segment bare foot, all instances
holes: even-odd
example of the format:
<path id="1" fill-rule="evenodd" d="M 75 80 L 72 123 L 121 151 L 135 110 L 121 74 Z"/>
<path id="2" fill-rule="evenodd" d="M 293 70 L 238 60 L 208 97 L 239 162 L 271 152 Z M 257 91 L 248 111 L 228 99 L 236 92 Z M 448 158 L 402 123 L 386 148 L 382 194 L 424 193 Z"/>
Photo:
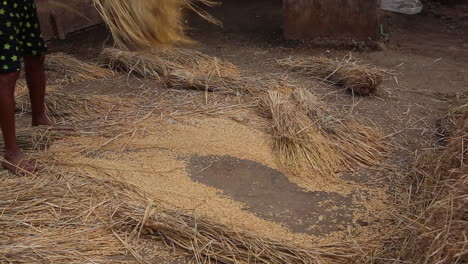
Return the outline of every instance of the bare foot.
<path id="1" fill-rule="evenodd" d="M 53 123 L 45 116 L 37 118 L 33 118 L 32 125 L 33 126 L 53 126 Z"/>
<path id="2" fill-rule="evenodd" d="M 22 153 L 20 152 L 16 152 L 18 153 L 5 154 L 4 159 L 5 157 L 5 161 L 2 162 L 2 166 L 6 169 L 15 174 L 22 175 L 32 174 L 38 171 L 38 167 L 35 163 L 34 161 L 26 159 Z"/>

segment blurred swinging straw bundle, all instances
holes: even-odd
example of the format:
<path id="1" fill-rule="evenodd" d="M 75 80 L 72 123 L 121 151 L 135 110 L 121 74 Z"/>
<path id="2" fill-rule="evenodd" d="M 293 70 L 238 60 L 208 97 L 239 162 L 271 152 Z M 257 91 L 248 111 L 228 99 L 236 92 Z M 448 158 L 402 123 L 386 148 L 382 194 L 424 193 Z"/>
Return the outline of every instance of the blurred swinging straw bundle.
<path id="1" fill-rule="evenodd" d="M 185 24 L 183 14 L 185 8 L 193 11 L 210 22 L 220 25 L 219 21 L 197 6 L 197 2 L 209 6 L 214 6 L 219 3 L 209 0 L 134 0 L 130 1 L 126 0 L 94 0 L 95 5 L 102 18 L 107 25 L 117 45 L 121 48 L 132 50 L 143 50 L 152 48 L 193 42 L 185 35 Z"/>

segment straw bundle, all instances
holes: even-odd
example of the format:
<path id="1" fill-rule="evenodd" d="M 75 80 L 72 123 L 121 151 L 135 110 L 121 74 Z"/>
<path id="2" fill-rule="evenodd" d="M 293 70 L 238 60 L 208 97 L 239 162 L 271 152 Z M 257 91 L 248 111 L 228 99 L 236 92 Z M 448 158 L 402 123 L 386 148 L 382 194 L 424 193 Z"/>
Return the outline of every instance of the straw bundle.
<path id="1" fill-rule="evenodd" d="M 115 257 L 124 254 L 124 250 L 118 241 L 112 236 L 104 225 L 95 220 L 93 211 L 97 204 L 106 200 L 106 194 L 98 195 L 105 200 L 97 200 L 94 192 L 97 188 L 77 178 L 48 175 L 43 177 L 0 177 L 0 212 L 0 263 L 86 263 L 90 261 L 97 263 L 132 263 L 127 259 Z"/>
<path id="2" fill-rule="evenodd" d="M 95 5 L 110 30 L 113 37 L 117 45 L 122 48 L 129 49 L 152 49 L 159 46 L 171 46 L 175 44 L 192 42 L 185 34 L 185 26 L 183 16 L 183 9 L 186 8 L 194 11 L 209 21 L 216 24 L 221 23 L 195 5 L 195 1 L 210 6 L 218 4 L 214 1 L 208 0 L 134 0 L 130 1 L 124 0 L 94 0 Z"/>
<path id="3" fill-rule="evenodd" d="M 324 57 L 289 58 L 280 60 L 277 60 L 279 64 L 287 67 L 291 70 L 301 72 L 313 77 L 317 77 L 322 80 L 328 81 L 334 84 L 342 87 L 357 95 L 369 95 L 375 93 L 384 80 L 385 71 L 381 69 L 361 64 L 350 56 L 346 56 L 343 60 L 335 60 Z"/>
<path id="4" fill-rule="evenodd" d="M 223 60 L 213 57 L 192 49 L 172 48 L 170 49 L 161 49 L 153 50 L 151 53 L 155 55 L 168 61 L 174 62 L 180 65 L 182 65 L 195 71 L 206 72 L 217 72 L 221 76 L 240 76 L 240 70 L 233 64 Z"/>
<path id="5" fill-rule="evenodd" d="M 19 129 L 16 131 L 17 135 L 17 142 L 20 148 L 25 151 L 30 152 L 47 149 L 54 141 L 62 139 L 68 136 L 78 135 L 78 132 L 69 129 L 68 131 L 61 131 L 52 127 L 38 127 L 31 129 Z M 4 142 L 0 140 L 0 150 L 4 150 Z"/>
<path id="6" fill-rule="evenodd" d="M 71 83 L 89 80 L 112 77 L 115 74 L 111 70 L 99 67 L 96 65 L 81 61 L 77 59 L 72 56 L 62 53 L 54 53 L 46 56 L 45 66 L 46 70 L 52 71 L 57 73 L 64 78 L 59 79 L 55 82 L 62 83 Z"/>
<path id="7" fill-rule="evenodd" d="M 81 119 L 89 117 L 93 115 L 102 114 L 106 114 L 115 108 L 116 105 L 122 105 L 122 103 L 118 102 L 114 99 L 102 96 L 82 96 L 66 94 L 54 91 L 46 94 L 45 102 L 46 106 L 46 112 L 49 117 L 60 118 L 68 118 L 72 117 L 76 119 Z M 16 106 L 19 111 L 24 113 L 32 111 L 29 98 L 27 94 L 23 94 L 16 97 Z"/>
<path id="8" fill-rule="evenodd" d="M 197 263 L 219 262 L 227 263 L 348 263 L 357 259 L 362 249 L 351 243 L 342 243 L 311 248 L 304 248 L 286 243 L 267 239 L 217 223 L 213 220 L 200 218 L 188 213 L 171 210 L 164 210 L 158 203 L 151 202 L 135 187 L 116 181 L 61 174 L 50 174 L 42 178 L 24 177 L 0 178 L 0 202 L 0 257 L 16 263 L 39 263 L 44 259 L 60 263 L 82 263 L 92 259 L 96 262 L 109 263 L 114 258 L 124 263 L 129 262 L 124 249 L 116 243 L 113 233 L 126 238 L 125 247 L 141 263 L 146 263 L 139 253 L 141 247 L 139 237 L 144 236 L 148 239 L 160 239 L 172 249 L 182 250 L 193 255 Z"/>
<path id="9" fill-rule="evenodd" d="M 182 249 L 193 254 L 196 263 L 257 263 L 272 264 L 295 263 L 348 263 L 358 258 L 357 248 L 349 243 L 344 243 L 308 249 L 302 248 L 277 241 L 262 238 L 248 232 L 236 230 L 209 220 L 174 211 L 165 211 L 152 215 L 143 225 L 143 233 L 147 235 L 156 235 L 162 239 L 168 247 Z"/>
<path id="10" fill-rule="evenodd" d="M 300 109 L 295 112 L 304 112 L 314 124 L 318 127 L 328 143 L 338 155 L 338 163 L 350 170 L 357 165 L 363 167 L 371 167 L 379 165 L 379 161 L 385 154 L 386 148 L 381 135 L 378 130 L 359 124 L 354 121 L 348 119 L 338 118 L 339 114 L 333 113 L 320 103 L 317 97 L 308 90 L 303 88 L 297 88 L 292 94 L 293 99 Z"/>
<path id="11" fill-rule="evenodd" d="M 406 203 L 397 204 L 402 209 L 401 214 L 394 219 L 399 225 L 396 232 L 390 234 L 386 241 L 387 247 L 376 252 L 373 263 L 426 263 L 459 264 L 468 262 L 468 233 L 467 229 L 468 223 L 468 210 L 466 205 L 468 189 L 467 145 L 468 141 L 468 97 L 462 95 L 455 107 L 443 118 L 449 121 L 448 134 L 443 140 L 443 145 L 438 148 L 426 151 L 418 155 L 413 171 L 408 174 L 410 182 L 403 182 L 401 187 L 409 196 L 400 198 Z"/>
<path id="12" fill-rule="evenodd" d="M 468 229 L 468 207 L 466 206 L 468 189 L 467 145 L 468 141 L 468 98 L 463 98 L 462 102 L 449 113 L 445 118 L 449 118 L 454 126 L 450 131 L 450 135 L 446 139 L 448 144 L 440 151 L 432 151 L 421 156 L 417 163 L 413 175 L 413 184 L 408 191 L 410 195 L 407 215 L 403 223 L 404 227 L 400 236 L 400 240 L 394 241 L 397 250 L 384 257 L 402 260 L 412 263 L 468 263 Z"/>
<path id="13" fill-rule="evenodd" d="M 177 49 L 172 52 L 165 51 L 160 53 L 156 52 L 131 52 L 115 49 L 107 48 L 102 52 L 101 56 L 104 62 L 108 64 L 114 70 L 135 74 L 142 77 L 163 81 L 170 87 L 180 89 L 194 88 L 200 90 L 214 91 L 223 92 L 235 95 L 257 93 L 261 90 L 267 89 L 263 83 L 253 79 L 240 76 L 236 67 L 231 64 L 206 55 L 202 55 L 198 52 L 191 52 L 183 49 L 179 55 Z"/>
<path id="14" fill-rule="evenodd" d="M 101 54 L 101 57 L 104 63 L 108 64 L 111 69 L 118 71 L 136 75 L 140 77 L 158 80 L 162 80 L 171 71 L 179 69 L 185 69 L 185 67 L 177 63 L 166 60 L 149 52 L 130 52 L 122 50 L 110 48 L 105 48 Z"/>
<path id="15" fill-rule="evenodd" d="M 335 174 L 339 158 L 327 140 L 322 134 L 319 127 L 308 118 L 307 114 L 290 101 L 290 98 L 276 91 L 270 91 L 263 101 L 264 106 L 268 108 L 265 112 L 271 113 L 272 126 L 274 141 L 274 148 L 278 153 L 283 164 L 294 171 L 299 171 L 303 170 L 302 165 L 307 164 L 314 170 L 318 172 L 323 176 L 328 177 Z"/>

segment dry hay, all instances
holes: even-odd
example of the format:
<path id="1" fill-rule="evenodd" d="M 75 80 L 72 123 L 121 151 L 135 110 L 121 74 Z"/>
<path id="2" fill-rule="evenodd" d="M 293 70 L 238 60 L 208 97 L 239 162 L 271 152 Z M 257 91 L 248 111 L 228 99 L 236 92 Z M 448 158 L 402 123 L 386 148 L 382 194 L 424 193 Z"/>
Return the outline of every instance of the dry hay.
<path id="1" fill-rule="evenodd" d="M 135 73 L 145 78 L 158 79 L 168 73 L 168 71 L 180 69 L 187 69 L 204 74 L 215 71 L 218 75 L 225 77 L 230 76 L 236 77 L 240 75 L 239 69 L 233 64 L 205 54 L 192 49 L 175 48 L 167 49 L 169 48 L 140 52 L 131 52 L 113 48 L 105 48 L 100 57 L 113 69 L 128 72 Z"/>
<path id="2" fill-rule="evenodd" d="M 468 171 L 467 162 L 468 130 L 468 99 L 466 96 L 445 118 L 450 119 L 453 126 L 450 130 L 450 134 L 445 138 L 446 142 L 442 149 L 431 150 L 420 155 L 414 170 L 410 175 L 413 181 L 409 188 L 405 186 L 409 194 L 408 203 L 401 205 L 406 211 L 402 212 L 400 233 L 392 234 L 392 239 L 389 240 L 390 247 L 387 252 L 381 253 L 378 263 L 388 263 L 384 260 L 397 260 L 406 263 L 430 263 L 453 264 L 468 262 L 468 217 L 467 197 L 468 191 Z"/>
<path id="3" fill-rule="evenodd" d="M 223 60 L 213 57 L 192 49 L 174 48 L 170 49 L 160 49 L 154 50 L 150 53 L 155 54 L 155 55 L 168 61 L 174 62 L 180 65 L 182 65 L 195 71 L 206 72 L 210 72 L 214 71 L 218 73 L 218 75 L 226 77 L 227 76 L 240 76 L 240 70 L 233 64 Z"/>
<path id="4" fill-rule="evenodd" d="M 350 121 L 346 121 L 336 118 L 337 114 L 327 110 L 310 92 L 281 80 L 265 77 L 245 77 L 230 70 L 232 65 L 224 63 L 219 66 L 227 65 L 227 70 L 214 70 L 208 67 L 201 68 L 197 66 L 217 62 L 215 58 L 210 59 L 206 56 L 199 56 L 202 63 L 197 63 L 193 60 L 186 65 L 179 64 L 190 59 L 175 59 L 176 55 L 166 56 L 157 53 L 139 52 L 131 52 L 114 49 L 105 49 L 102 55 L 103 59 L 113 69 L 165 82 L 169 87 L 179 89 L 195 88 L 199 90 L 225 93 L 244 97 L 240 99 L 253 101 L 260 114 L 272 120 L 272 133 L 275 139 L 275 149 L 279 156 L 282 164 L 296 174 L 309 168 L 326 178 L 334 178 L 341 165 L 350 170 L 353 166 L 375 166 L 385 150 L 382 139 L 377 131 Z M 180 57 L 188 57 L 185 50 Z"/>
<path id="5" fill-rule="evenodd" d="M 339 160 L 339 164 L 350 170 L 357 165 L 363 167 L 375 167 L 379 165 L 379 161 L 385 156 L 386 148 L 382 134 L 378 129 L 369 127 L 358 123 L 352 119 L 339 117 L 341 114 L 333 112 L 322 104 L 317 97 L 308 90 L 304 88 L 298 88 L 293 91 L 292 96 L 293 101 L 297 104 L 300 110 L 297 112 L 304 112 L 315 125 L 326 139 L 326 141 L 337 154 Z"/>
<path id="6" fill-rule="evenodd" d="M 0 263 L 83 263 L 88 262 L 111 263 L 132 263 L 115 258 L 112 262 L 111 257 L 125 252 L 118 240 L 114 239 L 108 231 L 106 226 L 95 219 L 94 210 L 96 205 L 105 200 L 106 194 L 96 194 L 104 200 L 98 201 L 93 191 L 100 189 L 76 178 L 67 179 L 46 175 L 48 176 L 36 178 L 32 176 L 22 177 L 17 176 L 11 177 L 0 176 L 0 212 Z"/>
<path id="7" fill-rule="evenodd" d="M 350 55 L 341 60 L 336 60 L 321 56 L 319 57 L 293 58 L 291 57 L 286 59 L 278 60 L 279 64 L 288 68 L 293 71 L 298 71 L 306 74 L 309 76 L 317 77 L 321 79 L 342 87 L 357 95 L 369 95 L 375 93 L 384 80 L 385 72 L 384 70 L 374 67 L 362 64 L 354 59 Z"/>
<path id="8" fill-rule="evenodd" d="M 161 240 L 170 247 L 190 254 L 197 263 L 349 263 L 358 259 L 362 249 L 353 243 L 341 243 L 311 248 L 305 248 L 287 243 L 263 238 L 251 233 L 234 229 L 209 219 L 202 219 L 188 212 L 165 210 L 158 202 L 150 201 L 137 188 L 116 181 L 92 178 L 84 175 L 70 175 L 57 173 L 58 168 L 52 168 L 55 172 L 41 177 L 4 177 L 0 179 L 0 211 L 0 260 L 16 263 L 39 263 L 45 260 L 56 263 L 81 263 L 91 260 L 98 262 L 129 263 L 124 246 L 139 263 L 148 263 L 141 257 L 137 246 L 140 238 Z M 118 246 L 119 239 L 124 245 Z"/>
<path id="9" fill-rule="evenodd" d="M 229 94 L 238 95 L 254 94 L 268 89 L 264 83 L 257 80 L 258 79 L 240 76 L 236 67 L 231 64 L 206 55 L 202 55 L 198 52 L 185 50 L 177 50 L 158 52 L 130 52 L 117 49 L 107 48 L 102 52 L 101 56 L 104 62 L 108 64 L 112 69 L 123 72 L 134 74 L 141 77 L 162 81 L 172 88 L 182 89 L 193 88 L 204 91 L 211 91 L 224 92 Z"/>
<path id="10" fill-rule="evenodd" d="M 182 249 L 193 254 L 196 263 L 273 263 L 277 264 L 288 263 L 348 263 L 359 258 L 358 248 L 349 243 L 341 243 L 310 249 L 302 248 L 277 241 L 261 238 L 251 233 L 239 231 L 206 219 L 201 219 L 185 213 L 171 211 L 157 213 L 145 223 L 143 229 L 143 233 L 159 235 L 169 247 Z"/>
<path id="11" fill-rule="evenodd" d="M 291 102 L 290 97 L 284 95 L 276 91 L 270 91 L 263 101 L 264 107 L 269 108 L 264 112 L 271 113 L 272 126 L 274 141 L 274 148 L 279 154 L 282 164 L 296 173 L 305 170 L 300 166 L 308 163 L 310 167 L 321 175 L 327 177 L 334 175 L 337 168 L 338 161 L 338 157 L 332 147 L 322 134 L 319 127 L 310 120 L 306 113 L 305 113 L 293 103 Z"/>
<path id="12" fill-rule="evenodd" d="M 72 95 L 55 91 L 53 91 L 46 94 L 45 100 L 46 108 L 46 114 L 50 117 L 61 119 L 67 119 L 71 118 L 78 119 L 84 119 L 96 114 L 104 116 L 124 105 L 122 101 L 117 101 L 116 99 L 104 96 L 84 96 Z M 32 111 L 31 110 L 30 100 L 28 94 L 22 94 L 16 97 L 16 106 L 19 111 L 23 113 Z"/>
<path id="13" fill-rule="evenodd" d="M 151 49 L 162 46 L 170 46 L 181 43 L 190 43 L 191 41 L 185 34 L 185 24 L 183 14 L 183 9 L 187 8 L 195 12 L 212 23 L 219 24 L 221 23 L 195 5 L 197 2 L 210 6 L 218 4 L 214 1 L 208 0 L 134 0 L 130 1 L 124 0 L 94 0 L 95 5 L 103 19 L 109 28 L 117 46 L 127 49 Z"/>
<path id="14" fill-rule="evenodd" d="M 274 90 L 270 91 L 267 96 L 263 98 L 262 107 L 269 109 L 261 111 L 269 114 L 268 118 L 272 120 L 272 127 L 275 144 L 275 149 L 278 153 L 283 164 L 292 170 L 291 172 L 296 174 L 308 168 L 304 164 L 326 178 L 334 178 L 337 171 L 343 171 L 343 167 L 350 171 L 357 165 L 363 167 L 374 167 L 378 165 L 380 160 L 384 155 L 386 148 L 383 142 L 383 138 L 377 130 L 358 124 L 351 120 L 337 118 L 338 114 L 330 111 L 320 103 L 317 97 L 304 88 L 296 88 L 289 96 Z"/>
<path id="15" fill-rule="evenodd" d="M 446 118 L 452 119 L 455 126 L 452 130 L 447 141 L 447 145 L 443 150 L 424 157 L 418 162 L 413 193 L 411 193 L 412 207 L 411 211 L 416 213 L 416 217 L 408 230 L 412 236 L 407 238 L 408 248 L 403 248 L 406 257 L 420 263 L 468 263 L 468 222 L 467 218 L 468 214 L 467 200 L 468 188 L 467 146 L 468 142 L 468 98 L 464 98 L 460 106 L 454 108 Z"/>
<path id="16" fill-rule="evenodd" d="M 46 70 L 52 71 L 57 73 L 61 77 L 55 82 L 60 83 L 70 83 L 111 77 L 115 74 L 111 70 L 97 66 L 97 65 L 81 61 L 72 56 L 62 53 L 54 53 L 46 56 L 45 66 Z"/>
<path id="17" fill-rule="evenodd" d="M 17 129 L 16 133 L 17 135 L 17 142 L 19 146 L 23 151 L 30 152 L 41 151 L 49 147 L 52 142 L 71 136 L 76 136 L 80 133 L 72 129 L 62 130 L 52 127 L 35 127 L 27 129 Z M 0 140 L 0 150 L 4 150 L 4 142 Z"/>

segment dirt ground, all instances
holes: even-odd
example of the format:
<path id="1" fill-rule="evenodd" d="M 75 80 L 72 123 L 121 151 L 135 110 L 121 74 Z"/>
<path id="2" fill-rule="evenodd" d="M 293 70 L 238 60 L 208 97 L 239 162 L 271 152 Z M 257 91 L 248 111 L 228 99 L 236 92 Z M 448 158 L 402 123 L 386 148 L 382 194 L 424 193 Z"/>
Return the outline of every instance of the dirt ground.
<path id="1" fill-rule="evenodd" d="M 391 154 L 384 162 L 388 170 L 361 170 L 351 173 L 342 173 L 341 179 L 353 188 L 346 190 L 334 190 L 330 187 L 317 189 L 290 179 L 276 167 L 272 157 L 258 153 L 268 148 L 268 141 L 256 142 L 263 135 L 250 134 L 235 124 L 220 120 L 198 121 L 190 124 L 194 131 L 176 126 L 193 121 L 167 120 L 172 129 L 151 135 L 151 144 L 146 141 L 133 142 L 119 158 L 126 161 L 136 161 L 141 157 L 148 157 L 164 177 L 155 179 L 146 172 L 138 174 L 137 170 L 155 169 L 145 164 L 135 164 L 134 168 L 121 168 L 135 171 L 121 174 L 131 182 L 142 182 L 157 196 L 164 198 L 171 189 L 163 187 L 172 181 L 180 184 L 183 193 L 197 193 L 200 201 L 190 201 L 191 197 L 181 197 L 179 203 L 191 206 L 211 197 L 217 203 L 225 203 L 226 210 L 218 214 L 232 214 L 250 219 L 253 225 L 266 225 L 281 236 L 284 228 L 292 232 L 291 239 L 321 238 L 326 237 L 337 238 L 336 234 L 351 233 L 356 236 L 382 233 L 391 216 L 381 212 L 394 210 L 393 191 L 389 184 L 405 177 L 413 163 L 416 152 L 433 147 L 432 142 L 437 133 L 438 120 L 448 106 L 446 98 L 468 90 L 468 22 L 466 18 L 449 18 L 437 16 L 430 10 L 415 16 L 405 16 L 384 12 L 384 27 L 385 35 L 379 44 L 354 43 L 334 44 L 324 41 L 307 42 L 283 40 L 281 35 L 282 1 L 241 1 L 229 0 L 221 7 L 209 11 L 224 22 L 224 28 L 219 28 L 192 17 L 188 21 L 191 28 L 190 35 L 198 42 L 193 48 L 233 63 L 249 74 L 265 74 L 287 75 L 321 96 L 329 106 L 382 130 L 391 148 Z M 354 97 L 338 88 L 288 72 L 277 65 L 276 60 L 292 56 L 304 56 L 323 55 L 341 58 L 349 53 L 365 63 L 379 66 L 394 72 L 377 95 L 366 97 Z M 85 60 L 94 60 L 108 41 L 108 32 L 101 26 L 70 35 L 66 41 L 54 41 L 50 43 L 50 52 L 63 51 Z M 86 85 L 71 85 L 66 88 L 73 93 L 122 94 L 135 87 L 145 85 L 145 81 L 128 82 L 124 77 L 110 82 L 91 82 Z M 172 144 L 170 133 L 191 137 L 204 128 L 211 141 L 195 143 L 182 141 Z M 238 131 L 241 139 L 231 142 L 231 146 L 244 145 L 245 152 L 229 148 L 229 142 L 219 143 L 224 137 L 215 134 L 218 128 L 226 138 L 235 137 Z M 101 162 L 117 160 L 113 154 L 102 153 Z M 204 144 L 212 144 L 209 150 L 197 151 Z M 90 162 L 85 159 L 71 159 L 75 162 Z M 94 144 L 87 142 L 72 142 L 76 144 Z M 237 216 L 225 216 L 235 221 Z M 172 174 L 173 169 L 183 171 Z M 190 179 L 198 185 L 190 185 Z"/>
<path id="2" fill-rule="evenodd" d="M 209 10 L 213 15 L 221 19 L 224 24 L 223 28 L 207 24 L 199 19 L 191 17 L 188 22 L 190 34 L 198 43 L 193 48 L 228 61 L 253 74 L 258 73 L 288 74 L 326 98 L 328 104 L 342 109 L 352 115 L 371 119 L 373 123 L 381 127 L 389 134 L 399 132 L 394 136 L 400 139 L 407 138 L 402 143 L 413 151 L 418 148 L 414 141 L 429 140 L 437 118 L 446 105 L 435 93 L 450 95 L 465 90 L 468 82 L 468 28 L 466 5 L 458 8 L 457 16 L 451 17 L 440 16 L 440 10 L 427 10 L 423 13 L 413 16 L 405 16 L 384 11 L 384 26 L 385 36 L 379 45 L 367 45 L 362 43 L 330 44 L 326 41 L 283 41 L 282 36 L 282 1 L 230 1 L 223 1 L 223 6 Z M 310 56 L 322 54 L 334 58 L 341 58 L 349 52 L 353 52 L 353 56 L 366 63 L 382 67 L 395 72 L 395 77 L 386 81 L 383 90 L 376 96 L 361 98 L 353 98 L 338 89 L 303 78 L 298 74 L 288 73 L 276 64 L 276 60 L 290 56 Z M 84 59 L 94 60 L 110 37 L 103 26 L 70 35 L 67 41 L 55 41 L 50 44 L 50 52 L 65 51 Z"/>

